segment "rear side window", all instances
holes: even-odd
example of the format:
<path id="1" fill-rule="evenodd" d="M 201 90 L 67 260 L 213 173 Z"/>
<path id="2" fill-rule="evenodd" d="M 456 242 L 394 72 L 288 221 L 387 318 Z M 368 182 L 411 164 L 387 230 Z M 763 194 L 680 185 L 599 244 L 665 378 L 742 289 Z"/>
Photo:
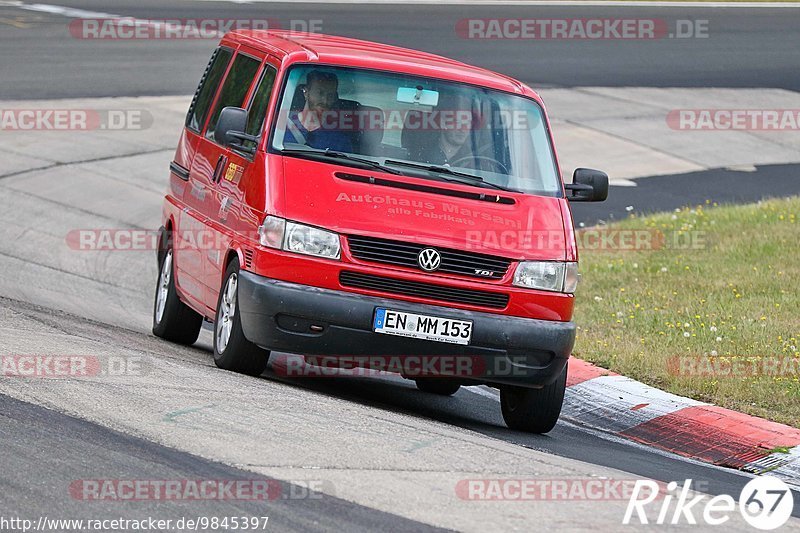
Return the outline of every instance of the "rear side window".
<path id="1" fill-rule="evenodd" d="M 252 101 L 248 114 L 248 122 L 246 132 L 248 135 L 258 136 L 262 130 L 270 100 L 272 90 L 276 76 L 276 70 L 268 65 L 264 70 L 261 80 Z M 248 141 L 243 144 L 248 147 L 252 147 L 255 143 Z"/>
<path id="2" fill-rule="evenodd" d="M 189 129 L 199 132 L 202 128 L 212 101 L 221 80 L 229 64 L 232 54 L 231 50 L 224 48 L 218 48 L 213 55 L 201 80 L 187 115 L 186 125 Z"/>
<path id="3" fill-rule="evenodd" d="M 222 109 L 229 106 L 238 107 L 242 107 L 246 96 L 260 66 L 260 61 L 251 57 L 239 53 L 234 60 L 233 65 L 227 76 L 220 92 L 220 94 L 207 128 L 206 137 L 212 139 Z"/>

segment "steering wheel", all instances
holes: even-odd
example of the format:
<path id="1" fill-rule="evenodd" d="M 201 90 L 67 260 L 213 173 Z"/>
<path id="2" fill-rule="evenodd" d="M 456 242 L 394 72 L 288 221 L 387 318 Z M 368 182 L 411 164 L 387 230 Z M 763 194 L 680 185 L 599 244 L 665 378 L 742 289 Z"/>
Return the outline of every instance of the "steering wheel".
<path id="1" fill-rule="evenodd" d="M 487 161 L 495 165 L 501 169 L 503 174 L 509 175 L 510 173 L 506 167 L 500 162 L 492 157 L 476 155 L 468 155 L 450 163 L 450 166 L 456 167 L 462 162 L 468 160 L 476 160 Z M 472 167 L 468 166 L 465 168 L 473 168 L 477 169 L 477 167 Z"/>

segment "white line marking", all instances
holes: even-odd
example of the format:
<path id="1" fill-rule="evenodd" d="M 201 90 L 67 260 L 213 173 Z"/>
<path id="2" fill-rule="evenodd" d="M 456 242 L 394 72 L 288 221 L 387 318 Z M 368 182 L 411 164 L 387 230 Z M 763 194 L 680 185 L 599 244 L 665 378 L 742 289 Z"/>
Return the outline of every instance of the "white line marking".
<path id="1" fill-rule="evenodd" d="M 21 2 L 13 6 L 26 10 L 53 14 L 71 18 L 89 19 L 104 18 L 123 18 L 119 15 L 92 11 L 55 5 L 43 4 L 23 4 Z"/>
<path id="2" fill-rule="evenodd" d="M 198 28 L 184 25 L 175 21 L 142 19 L 103 12 L 97 12 L 55 5 L 45 4 L 25 4 L 21 2 L 14 2 L 12 7 L 16 7 L 21 9 L 58 15 L 74 19 L 123 19 L 136 25 L 157 28 L 163 31 L 176 32 L 190 31 L 193 33 L 198 33 Z M 212 35 L 218 38 L 222 38 L 225 32 L 219 31 L 214 32 L 206 32 L 210 36 Z M 0 2 L 0 6 L 4 5 Z"/>
<path id="3" fill-rule="evenodd" d="M 619 178 L 621 179 L 613 179 L 608 182 L 610 186 L 632 187 L 636 187 L 638 186 L 636 182 L 630 179 L 625 179 Z"/>
<path id="4" fill-rule="evenodd" d="M 465 387 L 465 390 L 494 400 L 499 401 L 499 397 L 496 393 L 482 385 L 480 386 L 475 386 Z"/>
<path id="5" fill-rule="evenodd" d="M 701 8 L 797 8 L 799 4 L 795 2 L 708 2 L 656 1 L 650 2 L 644 1 L 608 0 L 463 0 L 327 0 L 326 3 L 335 4 L 375 4 L 398 5 L 489 5 L 501 7 L 510 6 L 558 6 L 581 7 L 593 6 L 612 7 L 678 7 Z M 197 1 L 225 1 L 238 4 L 265 3 L 276 3 L 276 0 L 193 0 Z M 317 3 L 321 0 L 280 0 L 281 2 L 294 4 Z"/>
<path id="6" fill-rule="evenodd" d="M 749 9 L 800 8 L 800 2 L 707 2 L 655 1 L 651 2 L 616 0 L 506 0 L 502 2 L 498 0 L 327 0 L 326 3 L 339 4 L 430 5 L 452 5 L 465 6 L 474 5 L 506 7 L 513 6 L 611 7 L 648 7 L 671 8 L 718 8 Z M 0 7 L 12 7 L 61 15 L 74 18 L 120 18 L 120 16 L 48 4 L 25 4 L 18 0 L 0 0 Z M 193 0 L 198 2 L 207 1 L 224 1 L 237 4 L 266 3 L 275 3 L 275 0 Z M 319 3 L 320 0 L 281 0 L 290 4 L 300 4 Z"/>

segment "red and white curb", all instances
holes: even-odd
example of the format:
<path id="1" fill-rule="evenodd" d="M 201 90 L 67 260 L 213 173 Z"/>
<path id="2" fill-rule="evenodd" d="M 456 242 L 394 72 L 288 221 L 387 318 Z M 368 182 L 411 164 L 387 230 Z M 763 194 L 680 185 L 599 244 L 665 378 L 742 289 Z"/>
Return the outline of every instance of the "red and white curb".
<path id="1" fill-rule="evenodd" d="M 570 361 L 566 392 L 561 417 L 565 421 L 661 450 L 704 462 L 757 474 L 769 473 L 784 480 L 788 484 L 800 491 L 800 430 L 792 427 L 669 393 L 572 357 Z M 310 376 L 319 375 L 298 356 L 275 353 L 271 359 L 272 370 L 281 375 L 290 376 L 299 371 L 300 376 L 307 371 Z M 335 369 L 338 377 L 384 377 L 397 375 L 381 371 L 362 369 L 349 370 Z M 470 387 L 466 390 L 498 401 L 497 393 L 482 387 Z"/>
<path id="2" fill-rule="evenodd" d="M 574 357 L 570 360 L 570 365 L 562 418 L 573 423 L 616 435 L 641 444 L 704 462 L 758 474 L 769 473 L 800 489 L 800 430 L 792 427 L 672 394 L 595 366 Z"/>

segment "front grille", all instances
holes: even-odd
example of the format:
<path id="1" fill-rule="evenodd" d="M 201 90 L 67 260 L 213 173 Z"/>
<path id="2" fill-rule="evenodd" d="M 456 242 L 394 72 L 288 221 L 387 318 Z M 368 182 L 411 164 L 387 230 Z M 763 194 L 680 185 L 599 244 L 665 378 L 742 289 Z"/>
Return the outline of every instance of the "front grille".
<path id="1" fill-rule="evenodd" d="M 339 279 L 342 286 L 379 291 L 381 292 L 429 299 L 444 302 L 464 304 L 501 309 L 507 306 L 509 299 L 507 294 L 452 287 L 421 282 L 403 280 L 347 271 L 341 271 Z"/>
<path id="2" fill-rule="evenodd" d="M 348 242 L 352 256 L 360 260 L 384 263 L 408 267 L 421 270 L 417 260 L 419 252 L 426 248 L 434 248 L 441 254 L 441 263 L 436 272 L 450 273 L 486 279 L 500 279 L 504 277 L 511 263 L 509 259 L 487 255 L 389 240 L 358 236 L 347 236 Z"/>

